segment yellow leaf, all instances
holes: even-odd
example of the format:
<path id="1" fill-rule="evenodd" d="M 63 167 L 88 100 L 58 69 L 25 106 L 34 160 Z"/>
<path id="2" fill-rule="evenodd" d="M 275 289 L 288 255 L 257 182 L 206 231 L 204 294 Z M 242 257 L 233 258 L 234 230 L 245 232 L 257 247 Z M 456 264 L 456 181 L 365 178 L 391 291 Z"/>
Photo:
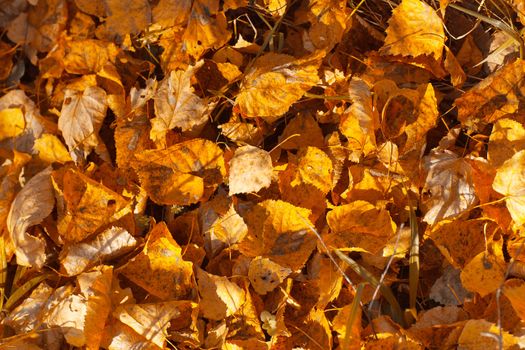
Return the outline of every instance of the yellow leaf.
<path id="1" fill-rule="evenodd" d="M 108 38 L 122 41 L 124 36 L 128 34 L 136 34 L 145 29 L 151 23 L 151 9 L 148 0 L 105 0 L 105 4 L 107 16 L 105 23 L 99 29 L 100 32 L 104 31 Z"/>
<path id="2" fill-rule="evenodd" d="M 489 249 L 477 255 L 468 263 L 465 266 L 461 272 L 461 281 L 464 287 L 470 291 L 478 293 L 483 297 L 497 290 L 502 284 L 504 282 L 506 270 L 506 265 L 502 251 L 501 243 L 493 242 L 489 247 Z"/>
<path id="3" fill-rule="evenodd" d="M 471 166 L 466 160 L 447 150 L 443 151 L 438 149 L 433 151 L 430 155 L 426 157 L 425 167 L 428 171 L 424 189 L 432 194 L 427 203 L 428 209 L 423 220 L 430 224 L 434 224 L 440 220 L 456 216 L 473 207 L 477 200 L 475 189 L 473 183 Z"/>
<path id="4" fill-rule="evenodd" d="M 153 22 L 160 25 L 164 27 L 178 26 L 182 25 L 186 23 L 188 19 L 192 3 L 192 0 L 160 0 L 157 5 L 153 8 L 152 12 L 153 18 Z"/>
<path id="5" fill-rule="evenodd" d="M 520 279 L 512 279 L 506 281 L 503 289 L 503 293 L 510 301 L 515 311 L 519 317 L 523 320 L 525 320 L 525 300 L 523 297 L 525 294 L 525 282 Z"/>
<path id="6" fill-rule="evenodd" d="M 387 241 L 396 232 L 396 225 L 391 218 L 389 212 L 385 209 L 379 208 L 366 201 L 359 200 L 345 205 L 336 207 L 327 214 L 326 219 L 331 231 L 331 232 L 323 237 L 326 241 L 327 246 L 358 251 L 366 251 L 375 254 L 379 253 Z"/>
<path id="7" fill-rule="evenodd" d="M 273 290 L 292 272 L 289 268 L 285 268 L 267 258 L 257 257 L 250 262 L 248 273 L 249 280 L 252 286 L 257 293 L 261 295 L 264 295 Z"/>
<path id="8" fill-rule="evenodd" d="M 72 276 L 82 273 L 90 267 L 105 261 L 115 258 L 131 251 L 136 246 L 137 242 L 125 229 L 118 227 L 111 227 L 90 240 L 79 243 L 66 246 L 62 252 L 60 261 L 63 272 L 68 276 Z"/>
<path id="9" fill-rule="evenodd" d="M 458 118 L 461 123 L 466 126 L 471 127 L 474 131 L 481 128 L 487 123 L 492 123 L 501 118 L 519 111 L 523 98 L 521 90 L 521 86 L 522 82 L 525 77 L 525 61 L 518 59 L 512 63 L 506 65 L 463 94 L 460 98 L 456 99 L 455 103 L 458 109 Z"/>
<path id="10" fill-rule="evenodd" d="M 485 250 L 485 239 L 491 239 L 491 237 L 497 229 L 497 226 L 491 221 L 479 219 L 465 221 L 453 220 L 444 220 L 440 222 L 435 226 L 428 230 L 425 236 L 431 238 L 444 256 L 452 266 L 459 269 L 463 268 L 477 255 Z"/>
<path id="11" fill-rule="evenodd" d="M 226 277 L 216 276 L 208 273 L 201 269 L 197 269 L 197 281 L 199 293 L 201 297 L 200 302 L 200 308 L 204 317 L 213 320 L 221 320 L 236 313 L 245 302 L 245 291 L 236 284 L 230 281 Z"/>
<path id="12" fill-rule="evenodd" d="M 126 212 L 125 208 L 128 203 L 126 199 L 105 186 L 89 178 L 85 175 L 73 169 L 62 169 L 53 172 L 53 178 L 56 190 L 61 192 L 63 196 L 59 202 L 58 211 L 57 228 L 62 239 L 67 242 L 79 242 L 90 236 L 105 225 L 117 220 Z"/>
<path id="13" fill-rule="evenodd" d="M 357 78 L 353 78 L 349 85 L 349 94 L 353 103 L 342 115 L 339 129 L 344 136 L 348 139 L 348 147 L 350 151 L 349 157 L 351 161 L 358 162 L 361 157 L 368 154 L 376 149 L 375 131 L 379 126 L 379 119 L 376 111 L 372 105 L 372 95 L 369 86 L 363 81 Z"/>
<path id="14" fill-rule="evenodd" d="M 24 266 L 34 266 L 38 268 L 42 267 L 46 260 L 45 247 L 45 240 L 31 235 L 26 230 L 31 226 L 41 223 L 53 210 L 55 201 L 51 179 L 52 168 L 48 167 L 30 179 L 21 191 L 16 196 L 11 206 L 7 219 L 7 226 L 10 237 L 14 245 L 17 258 L 17 264 Z"/>
<path id="15" fill-rule="evenodd" d="M 154 104 L 156 117 L 151 120 L 152 127 L 150 133 L 151 140 L 165 142 L 166 132 L 176 127 L 186 131 L 203 125 L 208 119 L 210 111 L 209 103 L 195 94 L 190 82 L 195 70 L 202 66 L 203 61 L 199 61 L 195 66 L 190 66 L 185 70 L 177 70 L 171 71 L 170 75 L 161 81 L 156 95 Z"/>
<path id="16" fill-rule="evenodd" d="M 15 137 L 21 134 L 25 129 L 25 121 L 23 111 L 19 108 L 8 108 L 0 111 L 0 141 L 9 138 Z"/>
<path id="17" fill-rule="evenodd" d="M 474 319 L 466 321 L 458 340 L 458 347 L 462 349 L 477 350 L 481 350 L 494 349 L 498 348 L 498 339 L 500 332 L 497 325 L 494 324 L 485 320 L 476 320 Z M 501 340 L 503 347 L 499 349 L 507 350 L 508 349 L 515 349 L 518 344 L 518 340 L 511 334 L 504 330 L 501 330 L 502 336 Z"/>
<path id="18" fill-rule="evenodd" d="M 317 122 L 309 113 L 300 113 L 288 122 L 283 132 L 279 137 L 280 148 L 284 150 L 292 150 L 307 146 L 311 146 L 319 148 L 324 147 L 324 139 L 322 131 Z"/>
<path id="19" fill-rule="evenodd" d="M 82 92 L 66 89 L 61 112 L 58 122 L 58 126 L 62 133 L 68 147 L 71 152 L 78 148 L 80 148 L 88 153 L 99 144 L 98 133 L 100 129 L 107 110 L 106 94 L 104 90 L 95 86 L 89 86 Z"/>
<path id="20" fill-rule="evenodd" d="M 143 187 L 153 201 L 159 204 L 174 205 L 188 205 L 207 198 L 214 192 L 217 185 L 221 183 L 226 172 L 222 150 L 213 142 L 203 139 L 194 139 L 179 143 L 162 150 L 146 150 L 136 155 L 137 161 L 133 164 L 139 175 Z"/>
<path id="21" fill-rule="evenodd" d="M 146 244 L 141 252 L 118 270 L 121 273 L 133 282 L 150 293 L 164 300 L 177 299 L 181 299 L 186 297 L 193 287 L 192 280 L 193 271 L 191 262 L 183 260 L 181 254 L 182 250 L 172 237 L 165 223 L 161 222 L 153 227 L 147 238 Z"/>
<path id="22" fill-rule="evenodd" d="M 114 317 L 130 328 L 119 330 L 119 325 L 117 325 L 116 333 L 109 348 L 114 349 L 133 348 L 135 345 L 148 350 L 157 349 L 164 349 L 166 346 L 166 339 L 170 325 L 177 324 L 174 336 L 182 329 L 186 335 L 189 335 L 190 331 L 194 331 L 196 316 L 197 304 L 190 301 L 172 301 L 159 303 L 137 304 L 127 304 L 118 306 L 113 312 Z"/>
<path id="23" fill-rule="evenodd" d="M 437 61 L 441 60 L 445 37 L 442 20 L 431 6 L 419 0 L 403 0 L 394 10 L 388 23 L 387 34 L 384 45 L 380 50 L 380 54 L 408 56 L 416 57 L 422 55 L 432 56 Z"/>
<path id="24" fill-rule="evenodd" d="M 297 207 L 282 201 L 266 200 L 252 207 L 243 217 L 248 227 L 248 233 L 239 244 L 239 250 L 244 254 L 250 257 L 260 256 L 269 258 L 276 263 L 284 267 L 288 267 L 294 271 L 303 266 L 315 247 L 317 240 L 315 235 L 311 230 L 312 225 L 309 221 L 310 210 Z"/>
<path id="25" fill-rule="evenodd" d="M 506 205 L 516 226 L 522 226 L 525 222 L 525 150 L 521 150 L 513 155 L 511 158 L 504 162 L 502 166 L 497 170 L 492 187 L 497 192 L 505 196 Z"/>
<path id="26" fill-rule="evenodd" d="M 257 192 L 262 189 L 270 186 L 272 179 L 272 170 L 273 172 L 272 160 L 268 152 L 257 147 L 248 145 L 237 148 L 230 162 L 229 177 L 229 196 L 241 193 Z"/>
<path id="27" fill-rule="evenodd" d="M 91 39 L 87 39 L 85 40 L 71 40 L 66 43 L 66 53 L 63 60 L 64 67 L 67 72 L 73 74 L 83 74 L 81 75 L 97 73 L 102 70 L 105 65 L 109 62 L 115 63 L 116 57 L 119 51 L 114 43 Z"/>
<path id="28" fill-rule="evenodd" d="M 334 46 L 340 42 L 346 28 L 349 10 L 346 6 L 346 2 L 338 0 L 317 0 L 309 3 L 309 11 L 308 16 L 311 23 L 308 33 L 310 39 L 313 45 L 316 49 L 323 49 L 329 52 Z"/>
<path id="29" fill-rule="evenodd" d="M 42 137 L 35 140 L 34 144 L 33 149 L 38 152 L 39 158 L 48 163 L 65 163 L 72 160 L 70 155 L 60 139 L 54 135 L 45 133 L 40 136 Z"/>
<path id="30" fill-rule="evenodd" d="M 207 49 L 217 49 L 227 43 L 230 38 L 231 34 L 227 27 L 227 21 L 224 12 L 219 12 L 219 3 L 214 0 L 194 0 L 192 6 L 187 27 L 182 39 L 184 43 L 185 50 L 188 54 L 196 59 L 200 58 Z"/>
<path id="31" fill-rule="evenodd" d="M 235 107 L 243 116 L 252 117 L 261 117 L 269 122 L 274 121 L 287 112 L 291 105 L 302 97 L 305 93 L 319 81 L 317 73 L 318 68 L 324 55 L 323 51 L 317 51 L 311 55 L 297 60 L 292 56 L 270 52 L 258 58 L 246 75 L 242 83 L 240 91 L 236 98 Z"/>
<path id="32" fill-rule="evenodd" d="M 503 163 L 519 151 L 525 149 L 525 129 L 522 123 L 512 119 L 504 118 L 496 121 L 493 126 L 489 141 L 487 158 L 492 166 L 496 168 L 500 167 Z"/>

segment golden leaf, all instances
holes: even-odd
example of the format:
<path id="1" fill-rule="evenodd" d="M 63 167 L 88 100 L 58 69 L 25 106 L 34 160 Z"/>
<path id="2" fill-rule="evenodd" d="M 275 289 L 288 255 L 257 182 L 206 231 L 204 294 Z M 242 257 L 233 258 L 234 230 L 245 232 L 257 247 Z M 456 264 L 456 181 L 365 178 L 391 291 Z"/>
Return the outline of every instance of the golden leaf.
<path id="1" fill-rule="evenodd" d="M 319 79 L 317 73 L 318 68 L 324 55 L 323 51 L 317 51 L 311 55 L 297 60 L 292 56 L 274 53 L 268 53 L 258 58 L 246 75 L 242 83 L 240 91 L 236 98 L 235 107 L 243 116 L 252 117 L 261 117 L 270 122 L 275 120 L 288 111 L 291 105 L 302 97 L 304 93 L 317 83 Z"/>
<path id="2" fill-rule="evenodd" d="M 502 251 L 501 243 L 497 242 L 494 242 L 489 245 L 489 249 L 476 255 L 469 263 L 467 263 L 461 272 L 461 281 L 463 285 L 467 290 L 478 293 L 483 297 L 497 290 L 505 280 L 506 266 Z"/>
<path id="3" fill-rule="evenodd" d="M 99 144 L 98 133 L 100 129 L 107 110 L 106 94 L 104 90 L 98 87 L 93 86 L 87 88 L 82 92 L 66 89 L 58 126 L 71 153 L 78 148 L 88 153 Z"/>
<path id="4" fill-rule="evenodd" d="M 499 340 L 500 339 L 502 345 L 501 349 L 508 350 L 517 348 L 518 339 L 513 335 L 504 330 L 500 330 L 496 324 L 481 319 L 479 320 L 474 319 L 466 321 L 457 342 L 458 347 L 473 350 L 482 350 L 498 348 Z M 499 339 L 500 334 L 503 336 Z"/>
<path id="5" fill-rule="evenodd" d="M 200 269 L 197 269 L 197 281 L 199 293 L 201 297 L 200 303 L 201 311 L 204 317 L 213 320 L 221 320 L 236 313 L 245 301 L 245 291 L 236 284 L 230 281 L 226 277 L 216 276 L 208 273 Z"/>
<path id="6" fill-rule="evenodd" d="M 43 133 L 41 137 L 35 140 L 33 148 L 38 154 L 39 158 L 48 163 L 65 163 L 72 160 L 70 155 L 62 142 L 59 138 L 52 134 Z"/>
<path id="7" fill-rule="evenodd" d="M 273 290 L 292 272 L 289 268 L 285 268 L 267 258 L 255 257 L 250 263 L 248 274 L 249 279 L 252 286 L 257 293 L 261 295 L 264 295 Z"/>
<path id="8" fill-rule="evenodd" d="M 357 78 L 353 78 L 349 85 L 348 91 L 353 103 L 342 115 L 339 129 L 344 136 L 348 139 L 348 147 L 350 151 L 349 157 L 351 161 L 358 162 L 361 156 L 366 155 L 376 149 L 375 131 L 379 126 L 379 118 L 376 111 L 372 105 L 372 96 L 369 86 L 363 81 Z"/>
<path id="9" fill-rule="evenodd" d="M 499 119 L 511 114 L 518 112 L 523 100 L 523 85 L 525 81 L 525 61 L 519 59 L 514 62 L 506 65 L 463 94 L 460 98 L 456 99 L 455 103 L 458 109 L 458 119 L 462 124 L 471 128 L 474 130 L 481 129 L 485 123 L 492 123 Z"/>
<path id="10" fill-rule="evenodd" d="M 166 132 L 176 127 L 186 131 L 202 126 L 208 119 L 210 111 L 209 103 L 195 94 L 190 82 L 195 70 L 202 66 L 203 61 L 199 61 L 195 66 L 190 66 L 185 70 L 177 70 L 171 71 L 170 75 L 161 81 L 155 97 L 155 109 L 156 117 L 151 120 L 152 127 L 150 133 L 151 140 L 165 142 Z"/>
<path id="11" fill-rule="evenodd" d="M 254 257 L 259 256 L 268 258 L 280 265 L 295 270 L 302 267 L 315 247 L 316 243 L 316 238 L 311 229 L 313 227 L 308 218 L 310 214 L 309 210 L 297 207 L 282 201 L 266 200 L 252 207 L 243 217 L 248 227 L 248 233 L 239 244 L 239 250 L 244 254 L 250 257 Z"/>
<path id="12" fill-rule="evenodd" d="M 224 12 L 219 12 L 219 3 L 213 0 L 194 0 L 192 6 L 187 27 L 182 39 L 184 43 L 184 48 L 187 53 L 196 59 L 198 59 L 203 55 L 205 51 L 212 48 L 217 49 L 227 43 L 230 38 L 231 34 L 227 29 L 227 22 Z"/>
<path id="13" fill-rule="evenodd" d="M 496 173 L 492 187 L 497 192 L 505 196 L 505 202 L 515 225 L 520 226 L 525 223 L 525 173 L 524 169 L 525 165 L 525 150 L 521 150 L 513 155 L 512 157 L 503 163 Z"/>
<path id="14" fill-rule="evenodd" d="M 503 118 L 496 121 L 493 126 L 489 141 L 487 158 L 493 167 L 498 168 L 507 160 L 519 151 L 525 149 L 525 129 L 522 123 L 512 119 L 507 118 Z"/>
<path id="15" fill-rule="evenodd" d="M 164 222 L 155 225 L 148 234 L 147 240 L 143 250 L 123 266 L 117 270 L 133 282 L 143 288 L 150 293 L 164 300 L 181 299 L 187 296 L 193 287 L 192 280 L 193 271 L 191 262 L 183 260 L 181 254 L 182 250 L 172 237 Z"/>
<path id="16" fill-rule="evenodd" d="M 230 162 L 229 177 L 229 196 L 241 193 L 257 192 L 262 189 L 270 186 L 272 179 L 272 170 L 273 172 L 272 160 L 268 152 L 257 147 L 248 145 L 237 148 Z"/>
<path id="17" fill-rule="evenodd" d="M 52 212 L 55 202 L 51 177 L 52 168 L 48 167 L 30 179 L 21 191 L 16 196 L 12 203 L 11 208 L 7 217 L 7 226 L 10 237 L 14 245 L 17 258 L 17 264 L 24 266 L 34 266 L 38 268 L 42 267 L 46 260 L 45 247 L 45 240 L 31 235 L 27 233 L 27 229 L 31 226 L 38 224 Z"/>
<path id="18" fill-rule="evenodd" d="M 25 128 L 25 121 L 23 111 L 19 108 L 8 108 L 0 111 L 0 141 L 9 138 L 15 137 L 19 135 L 24 132 Z"/>
<path id="19" fill-rule="evenodd" d="M 326 219 L 331 231 L 323 237 L 327 245 L 336 248 L 358 251 L 365 251 L 374 254 L 379 253 L 387 241 L 396 232 L 396 225 L 391 218 L 389 212 L 385 209 L 379 208 L 366 201 L 359 200 L 345 205 L 336 207 L 327 214 Z"/>
<path id="20" fill-rule="evenodd" d="M 391 17 L 388 22 L 387 34 L 384 45 L 380 50 L 381 54 L 408 56 L 416 57 L 422 55 L 432 56 L 437 61 L 441 60 L 444 45 L 445 37 L 442 20 L 431 6 L 419 0 L 403 0 L 394 10 Z"/>
<path id="21" fill-rule="evenodd" d="M 284 150 L 292 150 L 307 146 L 311 146 L 319 148 L 324 148 L 324 139 L 322 131 L 315 119 L 309 114 L 300 113 L 288 122 L 282 134 L 279 136 L 280 148 Z"/>
<path id="22" fill-rule="evenodd" d="M 176 205 L 188 205 L 209 197 L 214 191 L 217 185 L 221 183 L 226 172 L 222 150 L 213 142 L 203 139 L 194 139 L 176 144 L 164 150 L 146 150 L 136 155 L 137 160 L 134 165 L 141 179 L 142 185 L 152 200 L 159 204 Z"/>
<path id="23" fill-rule="evenodd" d="M 477 255 L 485 250 L 485 239 L 491 239 L 491 237 L 497 229 L 497 226 L 491 221 L 479 219 L 462 221 L 454 220 L 444 220 L 440 222 L 435 226 L 428 230 L 425 236 L 431 238 L 444 256 L 449 262 L 453 266 L 458 269 L 463 268 Z"/>
<path id="24" fill-rule="evenodd" d="M 115 221 L 121 217 L 127 210 L 125 208 L 128 203 L 126 199 L 105 186 L 89 178 L 85 175 L 74 169 L 61 170 L 53 172 L 53 178 L 56 190 L 60 192 L 64 196 L 59 201 L 58 210 L 57 229 L 62 239 L 67 242 L 79 242 L 90 236 L 105 225 Z"/>

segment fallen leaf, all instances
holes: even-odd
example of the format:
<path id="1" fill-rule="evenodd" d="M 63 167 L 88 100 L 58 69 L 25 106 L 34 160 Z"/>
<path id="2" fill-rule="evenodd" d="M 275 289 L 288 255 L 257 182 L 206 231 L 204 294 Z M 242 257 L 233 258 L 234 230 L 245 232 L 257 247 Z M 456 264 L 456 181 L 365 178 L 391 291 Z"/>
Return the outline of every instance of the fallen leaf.
<path id="1" fill-rule="evenodd" d="M 313 86 L 319 81 L 317 71 L 324 52 L 318 51 L 309 56 L 298 59 L 288 55 L 275 53 L 267 53 L 257 59 L 246 74 L 241 86 L 241 90 L 235 101 L 235 108 L 245 117 L 260 117 L 270 122 L 274 121 L 282 115 Z"/>
<path id="2" fill-rule="evenodd" d="M 212 275 L 200 269 L 197 269 L 197 281 L 199 293 L 201 297 L 200 303 L 201 311 L 204 317 L 211 320 L 221 320 L 236 313 L 245 301 L 245 291 L 236 284 L 230 281 L 225 277 Z"/>
<path id="3" fill-rule="evenodd" d="M 387 34 L 384 45 L 380 50 L 381 54 L 408 56 L 417 57 L 421 55 L 425 55 L 432 56 L 436 61 L 440 61 L 443 53 L 445 37 L 442 20 L 431 6 L 419 0 L 403 0 L 393 11 L 388 23 Z"/>
<path id="4" fill-rule="evenodd" d="M 143 187 L 154 202 L 169 205 L 188 205 L 209 197 L 226 174 L 222 150 L 213 142 L 203 139 L 193 139 L 188 141 L 182 142 L 163 150 L 147 150 L 135 155 L 137 160 L 134 165 L 139 175 Z"/>
<path id="5" fill-rule="evenodd" d="M 99 141 L 98 134 L 107 110 L 106 94 L 104 90 L 98 87 L 87 87 L 83 92 L 71 90 L 65 90 L 64 101 L 58 123 L 58 126 L 65 140 L 70 152 L 74 152 L 77 148 L 85 152 L 85 157 L 94 148 L 98 145 Z"/>
<path id="6" fill-rule="evenodd" d="M 186 297 L 193 287 L 192 282 L 193 271 L 191 262 L 184 261 L 181 254 L 182 250 L 178 244 L 174 241 L 165 223 L 161 222 L 153 227 L 148 235 L 146 243 L 142 251 L 117 270 L 121 274 L 150 293 L 164 300 L 180 299 Z"/>
<path id="7" fill-rule="evenodd" d="M 523 209 L 525 206 L 525 174 L 524 170 L 525 164 L 525 150 L 521 150 L 513 155 L 512 157 L 503 163 L 496 173 L 492 187 L 497 192 L 505 196 L 505 202 L 515 225 L 520 226 L 525 223 L 525 212 Z"/>
<path id="8" fill-rule="evenodd" d="M 96 264 L 115 258 L 131 251 L 136 246 L 137 242 L 125 229 L 118 227 L 111 227 L 90 240 L 83 242 L 66 246 L 62 252 L 61 261 L 61 266 L 67 276 L 71 276 L 79 274 Z"/>
<path id="9" fill-rule="evenodd" d="M 248 274 L 249 279 L 252 286 L 257 293 L 261 295 L 265 295 L 275 289 L 292 271 L 277 264 L 268 258 L 256 257 L 250 263 Z"/>
<path id="10" fill-rule="evenodd" d="M 196 95 L 190 81 L 195 71 L 204 63 L 201 61 L 194 66 L 190 66 L 185 70 L 174 70 L 164 79 L 160 83 L 155 98 L 155 107 L 156 117 L 150 120 L 152 127 L 150 133 L 150 137 L 155 141 L 165 142 L 166 133 L 170 130 L 176 127 L 186 131 L 202 126 L 207 121 L 212 108 L 206 100 Z"/>
<path id="11" fill-rule="evenodd" d="M 247 256 L 252 257 L 260 256 L 270 259 L 281 266 L 290 268 L 294 271 L 304 265 L 316 245 L 316 237 L 311 230 L 313 226 L 309 221 L 310 210 L 297 207 L 282 201 L 266 200 L 256 205 L 247 212 L 243 217 L 248 227 L 248 233 L 239 244 L 239 250 Z"/>
<path id="12" fill-rule="evenodd" d="M 40 223 L 52 212 L 55 202 L 51 177 L 52 168 L 48 167 L 29 180 L 22 190 L 18 193 L 14 199 L 7 217 L 7 227 L 12 241 L 14 245 L 18 264 L 24 266 L 34 266 L 40 269 L 46 261 L 45 247 L 45 241 L 41 238 L 30 235 L 26 230 L 30 227 Z"/>
<path id="13" fill-rule="evenodd" d="M 269 153 L 257 147 L 246 145 L 236 149 L 234 155 L 230 161 L 229 178 L 229 196 L 241 193 L 257 192 L 263 188 L 269 187 L 271 183 L 273 170 L 272 161 Z"/>

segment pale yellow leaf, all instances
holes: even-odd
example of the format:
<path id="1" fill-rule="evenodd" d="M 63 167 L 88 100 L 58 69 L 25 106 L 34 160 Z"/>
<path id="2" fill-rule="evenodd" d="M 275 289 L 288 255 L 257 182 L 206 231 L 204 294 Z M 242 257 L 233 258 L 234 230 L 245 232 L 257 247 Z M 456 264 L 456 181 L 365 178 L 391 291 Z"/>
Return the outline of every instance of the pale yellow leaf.
<path id="1" fill-rule="evenodd" d="M 45 248 L 45 241 L 27 233 L 27 229 L 32 226 L 38 224 L 51 213 L 54 207 L 55 200 L 51 178 L 52 169 L 48 167 L 29 180 L 22 190 L 18 193 L 13 202 L 7 218 L 7 225 L 10 237 L 15 247 L 15 251 L 17 258 L 17 264 L 25 266 L 34 266 L 38 268 L 42 267 L 46 259 Z"/>
<path id="2" fill-rule="evenodd" d="M 257 147 L 246 145 L 236 149 L 233 157 L 230 161 L 229 178 L 229 196 L 241 193 L 257 192 L 263 188 L 269 187 L 271 183 L 273 170 L 271 157 L 268 152 Z"/>

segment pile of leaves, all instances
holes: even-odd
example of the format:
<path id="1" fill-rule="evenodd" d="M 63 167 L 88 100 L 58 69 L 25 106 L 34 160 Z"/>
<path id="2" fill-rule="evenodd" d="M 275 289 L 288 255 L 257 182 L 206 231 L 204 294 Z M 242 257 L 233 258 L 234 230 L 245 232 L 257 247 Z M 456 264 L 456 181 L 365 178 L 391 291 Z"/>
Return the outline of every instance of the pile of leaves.
<path id="1" fill-rule="evenodd" d="M 355 2 L 341 0 L 1 0 L 0 80 L 3 90 L 0 99 L 0 322 L 2 349 L 163 349 L 427 349 L 517 349 L 525 347 L 525 65 L 522 29 L 525 21 L 523 0 L 464 1 L 380 0 Z"/>

